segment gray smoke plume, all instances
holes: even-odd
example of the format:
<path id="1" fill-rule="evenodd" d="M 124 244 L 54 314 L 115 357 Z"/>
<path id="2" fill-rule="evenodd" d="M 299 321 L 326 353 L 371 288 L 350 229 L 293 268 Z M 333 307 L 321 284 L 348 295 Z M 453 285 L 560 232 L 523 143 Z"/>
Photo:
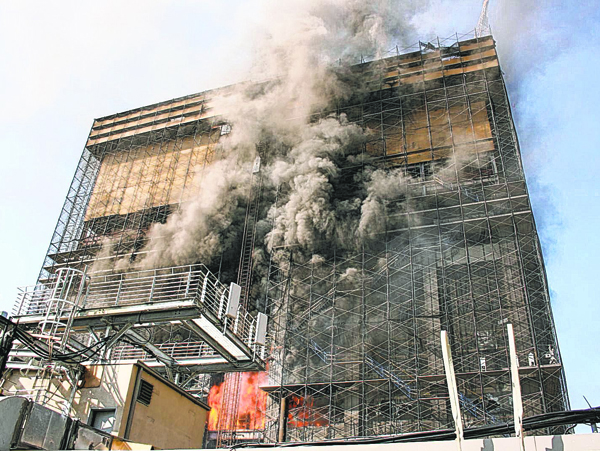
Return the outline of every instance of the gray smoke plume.
<path id="1" fill-rule="evenodd" d="M 362 203 L 360 222 L 358 228 L 359 235 L 365 239 L 378 233 L 384 232 L 386 229 L 385 217 L 386 219 L 386 202 L 390 201 L 397 200 L 403 196 L 405 189 L 404 174 L 400 169 L 392 170 L 384 170 L 378 169 L 368 173 L 368 181 L 366 185 L 368 195 Z"/>
<path id="2" fill-rule="evenodd" d="M 194 261 L 201 261 L 209 264 L 213 257 L 221 252 L 231 244 L 231 240 L 236 238 L 228 233 L 235 219 L 245 215 L 244 200 L 246 196 L 246 189 L 250 175 L 248 170 L 240 162 L 234 153 L 209 165 L 199 174 L 199 194 L 178 212 L 170 216 L 165 224 L 155 224 L 147 234 L 151 241 L 151 250 L 141 261 L 142 267 L 149 268 L 187 264 Z"/>
<path id="3" fill-rule="evenodd" d="M 273 223 L 273 229 L 267 236 L 267 244 L 269 249 L 279 246 L 291 246 L 298 245 L 311 252 L 316 250 L 316 244 L 325 240 L 340 239 L 336 233 L 343 219 L 336 212 L 336 206 L 333 200 L 334 187 L 332 183 L 340 174 L 340 165 L 348 153 L 358 151 L 365 135 L 359 126 L 347 123 L 344 116 L 340 118 L 328 118 L 315 124 L 307 125 L 302 133 L 302 140 L 291 148 L 285 159 L 279 159 L 271 165 L 269 175 L 275 186 L 286 186 L 289 191 L 283 202 L 271 207 L 269 215 Z"/>
<path id="4" fill-rule="evenodd" d="M 232 126 L 234 132 L 220 140 L 220 159 L 207 166 L 200 175 L 198 195 L 162 224 L 154 225 L 148 235 L 150 241 L 142 253 L 141 266 L 146 267 L 175 265 L 199 261 L 207 264 L 238 241 L 250 189 L 250 166 L 258 151 L 262 159 L 263 190 L 268 203 L 257 229 L 257 236 L 263 239 L 265 248 L 257 239 L 255 257 L 263 261 L 267 253 L 276 256 L 278 247 L 294 247 L 309 260 L 325 244 L 348 249 L 368 235 L 382 231 L 380 218 L 383 202 L 394 196 L 400 175 L 395 172 L 389 175 L 376 171 L 365 177 L 357 176 L 355 181 L 360 188 L 349 198 L 340 199 L 334 193 L 343 167 L 368 164 L 362 150 L 369 133 L 342 115 L 331 114 L 319 120 L 310 119 L 312 114 L 334 110 L 336 105 L 359 93 L 361 86 L 347 68 L 365 57 L 382 57 L 394 44 L 404 44 L 413 30 L 409 19 L 426 2 L 405 2 L 397 0 L 378 0 L 371 2 L 352 0 L 294 0 L 282 5 L 272 0 L 252 4 L 262 19 L 251 28 L 256 37 L 254 47 L 256 60 L 250 76 L 266 82 L 241 84 L 230 89 L 228 93 L 213 99 L 212 105 Z"/>
<path id="5" fill-rule="evenodd" d="M 490 20 L 506 82 L 519 137 L 524 165 L 530 187 L 530 194 L 539 233 L 546 258 L 554 254 L 556 235 L 562 237 L 564 225 L 560 212 L 556 205 L 564 194 L 555 187 L 553 180 L 544 180 L 544 171 L 554 152 L 559 153 L 560 149 L 546 143 L 553 141 L 554 127 L 549 128 L 543 123 L 548 113 L 532 107 L 538 101 L 531 89 L 531 85 L 538 85 L 558 57 L 576 53 L 587 39 L 597 28 L 598 2 L 580 2 L 568 3 L 558 0 L 548 0 L 541 2 L 530 0 L 515 2 L 508 0 L 498 0 L 490 4 Z M 583 65 L 569 69 L 573 75 L 587 67 Z M 587 117 L 585 110 L 577 108 L 572 114 L 581 114 L 582 118 Z M 556 111 L 563 107 L 556 105 Z M 572 27 L 576 22 L 577 30 Z M 574 132 L 573 139 L 578 138 Z"/>

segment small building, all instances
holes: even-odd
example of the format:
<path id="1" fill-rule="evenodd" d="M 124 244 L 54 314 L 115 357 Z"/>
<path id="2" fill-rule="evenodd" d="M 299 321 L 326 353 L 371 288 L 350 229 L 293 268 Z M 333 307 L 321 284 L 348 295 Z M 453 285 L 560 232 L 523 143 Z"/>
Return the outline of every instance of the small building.
<path id="1" fill-rule="evenodd" d="M 92 427 L 131 442 L 148 444 L 156 448 L 186 449 L 191 448 L 201 448 L 208 414 L 210 407 L 199 399 L 189 394 L 141 362 L 133 364 L 112 365 L 96 365 L 87 367 L 79 389 L 75 391 L 69 415 Z M 35 376 L 26 371 L 13 370 L 6 377 L 2 389 L 3 393 L 8 394 L 30 393 L 35 401 Z M 49 380 L 55 385 L 50 388 L 56 392 L 68 392 L 69 382 L 56 377 Z M 59 402 L 45 402 L 37 400 L 55 411 L 66 413 Z"/>

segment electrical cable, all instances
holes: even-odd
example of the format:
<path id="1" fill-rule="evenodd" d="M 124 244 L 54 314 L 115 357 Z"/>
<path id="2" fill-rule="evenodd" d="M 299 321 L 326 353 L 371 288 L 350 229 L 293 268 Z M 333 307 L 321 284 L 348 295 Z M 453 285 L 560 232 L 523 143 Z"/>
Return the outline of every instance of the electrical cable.
<path id="1" fill-rule="evenodd" d="M 72 352 L 65 353 L 57 352 L 53 352 L 46 346 L 42 345 L 42 341 L 33 337 L 21 328 L 19 324 L 14 323 L 7 318 L 1 317 L 0 323 L 11 323 L 14 327 L 15 338 L 19 340 L 22 344 L 33 352 L 38 356 L 45 359 L 51 359 L 70 364 L 79 364 L 91 358 L 96 355 L 111 341 L 112 337 L 106 337 L 91 345 Z"/>
<path id="2" fill-rule="evenodd" d="M 92 345 L 70 353 L 51 352 L 34 340 L 31 340 L 31 337 L 22 335 L 18 333 L 17 338 L 28 348 L 39 356 L 46 359 L 51 359 L 61 361 L 65 363 L 78 364 L 86 360 L 88 360 L 99 352 L 105 347 L 112 337 L 107 337 Z M 93 351 L 90 355 L 89 351 Z M 82 357 L 79 359 L 76 357 Z"/>
<path id="3" fill-rule="evenodd" d="M 250 447 L 262 448 L 308 446 L 325 446 L 349 444 L 366 444 L 412 442 L 452 440 L 456 438 L 455 430 L 450 429 L 419 432 L 394 436 L 372 437 L 360 437 L 342 440 L 330 440 L 314 442 L 274 443 L 245 443 L 234 445 L 231 449 Z M 91 358 L 107 346 L 114 336 L 106 337 L 91 345 L 70 353 L 52 352 L 41 344 L 41 340 L 36 339 L 23 330 L 20 326 L 5 318 L 0 317 L 0 323 L 11 323 L 14 327 L 14 337 L 41 358 L 57 360 L 71 364 L 78 364 Z M 545 413 L 529 417 L 523 419 L 523 427 L 525 431 L 577 424 L 589 424 L 600 422 L 600 407 L 587 409 Z M 513 422 L 507 422 L 466 429 L 464 431 L 464 439 L 471 439 L 510 434 L 515 430 Z M 138 341 L 123 337 L 126 342 L 136 345 L 142 345 Z"/>

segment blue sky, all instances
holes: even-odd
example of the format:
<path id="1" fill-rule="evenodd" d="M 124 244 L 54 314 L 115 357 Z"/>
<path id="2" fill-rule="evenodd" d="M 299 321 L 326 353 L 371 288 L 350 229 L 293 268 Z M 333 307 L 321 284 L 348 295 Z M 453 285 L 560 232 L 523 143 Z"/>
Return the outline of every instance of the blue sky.
<path id="1" fill-rule="evenodd" d="M 20 0 L 16 2 L 0 1 L 0 65 L 0 242 L 3 258 L 0 262 L 0 310 L 10 310 L 18 286 L 34 284 L 93 118 L 246 79 L 252 55 L 247 23 L 259 21 L 250 1 L 210 1 L 108 0 L 101 2 Z M 490 21 L 507 81 L 534 210 L 543 246 L 554 312 L 573 408 L 584 408 L 583 394 L 595 405 L 600 405 L 600 362 L 596 355 L 600 334 L 600 307 L 595 282 L 600 276 L 600 189 L 596 181 L 600 167 L 600 94 L 596 80 L 600 71 L 600 61 L 595 48 L 600 37 L 600 8 L 596 0 L 573 3 L 565 1 L 490 0 Z M 481 6 L 480 0 L 430 0 L 413 21 L 422 40 L 434 35 L 447 36 L 455 32 L 466 32 L 475 27 Z"/>

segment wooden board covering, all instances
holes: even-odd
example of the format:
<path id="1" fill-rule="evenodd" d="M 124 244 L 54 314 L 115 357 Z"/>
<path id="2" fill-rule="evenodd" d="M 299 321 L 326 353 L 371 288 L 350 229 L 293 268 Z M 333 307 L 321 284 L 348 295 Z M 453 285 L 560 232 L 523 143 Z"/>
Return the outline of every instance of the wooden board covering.
<path id="1" fill-rule="evenodd" d="M 191 137 L 133 148 L 127 152 L 119 152 L 107 155 L 103 159 L 94 189 L 91 196 L 85 220 L 112 215 L 122 215 L 148 208 L 171 204 L 175 204 L 188 200 L 196 190 L 198 182 L 197 178 L 203 167 L 212 161 L 215 146 L 220 135 L 218 130 L 195 138 Z"/>
<path id="2" fill-rule="evenodd" d="M 215 143 L 219 138 L 219 130 L 215 129 L 199 138 L 187 138 L 140 146 L 106 155 L 103 159 L 97 180 L 86 213 L 85 220 L 112 215 L 122 215 L 149 208 L 179 203 L 188 199 L 197 187 L 197 176 L 205 165 L 211 162 Z M 452 99 L 450 105 L 443 104 L 411 105 L 403 112 L 385 112 L 370 119 L 364 117 L 363 124 L 374 138 L 367 145 L 367 152 L 375 156 L 386 156 L 400 164 L 411 164 L 448 158 L 453 151 L 470 152 L 492 151 L 494 147 L 486 106 L 484 101 L 468 103 L 466 98 Z M 381 60 L 385 65 L 383 76 L 388 88 L 404 84 L 420 83 L 442 77 L 476 71 L 498 66 L 493 38 L 489 38 L 460 42 L 452 51 L 439 49 L 423 52 L 415 52 Z M 96 120 L 88 141 L 89 146 L 209 118 L 220 115 L 211 105 L 211 100 L 223 94 L 225 90 L 215 90 L 149 106 Z M 358 70 L 364 70 L 366 78 L 371 66 L 367 63 Z M 375 71 L 377 80 L 381 80 L 381 71 Z"/>
<path id="3" fill-rule="evenodd" d="M 228 89 L 221 89 L 188 96 L 95 120 L 87 144 L 91 146 L 152 131 L 178 126 L 221 115 L 222 113 L 215 109 L 213 99 L 223 95 Z M 466 41 L 458 43 L 455 54 L 450 56 L 444 55 L 440 49 L 423 53 L 415 52 L 381 60 L 386 66 L 382 75 L 388 88 L 434 80 L 446 76 L 464 74 L 498 66 L 494 42 L 491 36 L 479 39 Z M 377 78 L 372 82 L 375 86 L 380 84 L 382 74 L 377 70 Z M 365 64 L 362 70 L 370 71 L 370 64 Z"/>
<path id="4" fill-rule="evenodd" d="M 405 157 L 405 163 L 410 164 L 447 158 L 451 153 L 452 147 L 470 152 L 490 151 L 494 149 L 491 129 L 485 102 L 473 102 L 470 106 L 466 104 L 459 104 L 446 109 L 438 109 L 427 111 L 424 107 L 411 109 L 404 119 L 396 124 L 386 126 L 382 139 L 367 143 L 367 152 L 374 156 L 382 156 L 401 155 Z M 372 130 L 379 126 L 378 122 L 366 123 L 366 127 Z"/>

